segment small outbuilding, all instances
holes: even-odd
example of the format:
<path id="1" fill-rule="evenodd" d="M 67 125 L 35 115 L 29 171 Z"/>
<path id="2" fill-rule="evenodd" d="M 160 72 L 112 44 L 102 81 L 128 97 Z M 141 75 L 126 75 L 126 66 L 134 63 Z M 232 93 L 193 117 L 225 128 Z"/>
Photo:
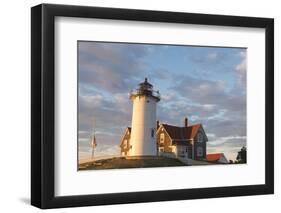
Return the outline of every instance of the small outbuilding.
<path id="1" fill-rule="evenodd" d="M 211 154 L 208 154 L 207 157 L 207 161 L 214 163 L 228 164 L 229 162 L 223 153 L 215 153 Z"/>

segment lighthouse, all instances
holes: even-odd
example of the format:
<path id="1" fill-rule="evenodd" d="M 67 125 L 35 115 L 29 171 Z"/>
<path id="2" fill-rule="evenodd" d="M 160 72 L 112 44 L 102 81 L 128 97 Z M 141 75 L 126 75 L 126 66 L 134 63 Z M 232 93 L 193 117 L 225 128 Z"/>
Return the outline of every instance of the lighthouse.
<path id="1" fill-rule="evenodd" d="M 127 156 L 157 156 L 156 135 L 156 108 L 157 104 L 160 100 L 160 96 L 159 91 L 153 91 L 153 85 L 148 82 L 147 78 L 145 78 L 145 81 L 139 84 L 138 88 L 130 93 L 130 99 L 133 104 L 132 118 L 131 129 L 130 148 Z"/>

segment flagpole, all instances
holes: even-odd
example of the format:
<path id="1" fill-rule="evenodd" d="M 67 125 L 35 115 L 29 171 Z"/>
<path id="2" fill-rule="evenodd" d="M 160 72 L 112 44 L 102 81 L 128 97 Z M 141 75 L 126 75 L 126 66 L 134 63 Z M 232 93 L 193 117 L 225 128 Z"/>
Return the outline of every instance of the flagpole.
<path id="1" fill-rule="evenodd" d="M 92 144 L 92 161 L 94 158 L 94 146 Z"/>
<path id="2" fill-rule="evenodd" d="M 92 133 L 93 131 L 92 135 L 91 140 L 92 154 L 91 159 L 94 160 L 94 150 L 96 146 L 95 130 L 95 124 L 93 119 L 93 128 Z"/>

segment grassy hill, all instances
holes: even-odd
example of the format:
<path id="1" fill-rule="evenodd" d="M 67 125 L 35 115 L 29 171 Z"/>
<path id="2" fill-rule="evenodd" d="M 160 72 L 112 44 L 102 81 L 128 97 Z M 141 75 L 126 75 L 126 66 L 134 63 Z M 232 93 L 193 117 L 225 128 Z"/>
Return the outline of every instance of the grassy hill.
<path id="1" fill-rule="evenodd" d="M 107 169 L 111 169 L 132 168 L 140 168 L 157 167 L 161 167 L 182 166 L 186 166 L 186 165 L 177 159 L 174 159 L 162 157 L 145 158 L 141 159 L 127 159 L 124 157 L 117 157 L 113 158 L 98 160 L 90 162 L 87 162 L 79 164 L 79 170 L 92 170 Z"/>

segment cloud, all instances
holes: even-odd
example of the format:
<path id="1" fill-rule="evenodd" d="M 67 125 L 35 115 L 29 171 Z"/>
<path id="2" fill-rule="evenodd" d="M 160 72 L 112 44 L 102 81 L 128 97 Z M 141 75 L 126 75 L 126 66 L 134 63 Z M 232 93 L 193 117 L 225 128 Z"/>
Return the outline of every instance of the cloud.
<path id="1" fill-rule="evenodd" d="M 82 42 L 84 41 L 78 43 L 79 59 L 78 65 L 79 67 L 79 82 L 84 85 L 91 85 L 91 87 L 95 87 L 97 89 L 101 89 L 105 90 L 109 92 L 123 92 L 128 90 L 128 88 L 133 88 L 136 84 L 138 78 L 141 74 L 145 65 L 141 59 L 148 53 L 148 49 L 144 46 L 141 46 L 117 43 L 88 42 Z M 133 75 L 136 79 L 132 78 Z"/>
<path id="2" fill-rule="evenodd" d="M 232 91 L 228 91 L 227 87 L 225 82 L 220 80 L 216 81 L 212 80 L 200 79 L 188 76 L 181 76 L 179 81 L 177 81 L 176 85 L 171 88 L 176 92 L 174 93 L 180 93 L 183 97 L 187 98 L 190 102 L 201 104 L 208 108 L 207 106 L 214 108 L 215 106 L 226 109 L 234 111 L 239 111 L 246 107 L 246 96 L 244 95 L 236 94 Z"/>
<path id="3" fill-rule="evenodd" d="M 201 49 L 197 47 L 193 47 L 198 50 L 196 50 L 189 52 L 187 52 L 187 57 L 192 61 L 202 66 L 213 64 L 217 65 L 216 66 L 224 62 L 224 60 L 227 56 L 228 55 L 221 51 L 223 49 L 215 48 L 201 47 Z M 206 51 L 206 48 L 209 49 L 210 49 L 210 51 Z"/>
<path id="4" fill-rule="evenodd" d="M 241 147 L 245 144 L 246 138 L 246 136 L 228 136 L 224 137 L 221 137 L 208 143 L 209 146 L 218 146 L 225 145 L 229 146 L 230 145 L 234 145 L 240 147 Z"/>
<path id="5" fill-rule="evenodd" d="M 182 95 L 187 98 L 197 103 L 206 104 L 210 104 L 217 103 L 220 98 L 224 96 L 224 91 L 225 89 L 224 82 L 220 81 L 213 81 L 201 79 L 194 78 L 194 77 L 187 76 L 183 76 L 178 83 L 173 89 L 177 91 Z"/>
<path id="6" fill-rule="evenodd" d="M 79 151 L 84 151 L 84 152 L 88 151 L 89 156 L 91 151 L 90 142 L 90 137 L 93 132 L 93 127 L 95 131 L 98 147 L 97 152 L 109 155 L 120 153 L 118 152 L 111 153 L 109 149 L 105 149 L 105 147 L 115 146 L 120 143 L 121 136 L 125 128 L 130 125 L 131 119 L 131 104 L 127 93 L 117 93 L 108 98 L 107 98 L 100 94 L 83 96 L 81 94 L 79 97 L 79 115 L 78 119 L 79 131 Z M 86 156 L 86 153 L 82 154 Z M 115 150 L 111 150 L 112 152 Z"/>
<path id="7" fill-rule="evenodd" d="M 195 64 L 196 64 L 197 70 L 199 72 L 210 73 L 211 70 L 214 70 L 223 72 L 227 70 L 228 70 L 230 63 L 229 63 L 232 59 L 232 50 L 234 49 L 228 49 L 216 47 L 194 47 L 186 50 L 186 56 L 187 60 Z M 225 68 L 223 69 L 217 69 L 219 68 Z"/>
<path id="8" fill-rule="evenodd" d="M 222 57 L 222 55 L 221 55 L 216 52 L 211 52 L 213 53 L 209 53 L 207 56 L 208 61 L 216 61 Z"/>
<path id="9" fill-rule="evenodd" d="M 151 77 L 153 79 L 162 80 L 166 80 L 170 78 L 172 74 L 168 69 L 161 67 L 157 69 L 153 69 L 152 72 L 149 77 Z"/>
<path id="10" fill-rule="evenodd" d="M 123 126 L 130 121 L 131 113 L 131 109 L 130 105 L 131 105 L 129 98 L 128 97 L 126 102 L 124 99 L 124 95 L 118 94 L 112 96 L 112 98 L 107 100 L 106 98 L 102 97 L 102 100 L 100 95 L 88 96 L 79 96 L 79 129 L 84 131 L 88 131 L 93 125 L 93 121 L 95 124 L 95 128 L 102 129 L 110 127 L 112 131 L 113 130 L 121 125 Z"/>
<path id="11" fill-rule="evenodd" d="M 210 119 L 205 122 L 206 127 L 210 133 L 214 133 L 217 137 L 224 137 L 232 135 L 245 136 L 246 136 L 246 119 L 243 113 L 236 113 L 228 112 L 215 119 Z"/>
<path id="12" fill-rule="evenodd" d="M 186 75 L 176 78 L 179 79 L 172 88 L 173 93 L 181 96 L 171 104 L 165 107 L 165 109 L 161 109 L 161 112 L 167 117 L 171 118 L 170 121 L 180 123 L 173 118 L 182 118 L 187 115 L 190 118 L 192 123 L 202 123 L 207 133 L 212 133 L 214 137 L 208 138 L 212 141 L 226 140 L 234 135 L 238 137 L 246 137 L 246 95 L 243 93 L 231 90 L 227 87 L 225 82 L 221 80 L 216 81 L 205 79 L 200 79 Z M 236 88 L 240 91 L 242 89 Z"/>
<path id="13" fill-rule="evenodd" d="M 241 60 L 241 61 L 235 68 L 236 73 L 237 71 L 238 77 L 238 81 L 239 85 L 243 87 L 244 89 L 246 86 L 246 75 L 247 77 L 246 73 L 247 67 L 246 55 L 246 51 L 242 51 L 239 53 Z"/>

